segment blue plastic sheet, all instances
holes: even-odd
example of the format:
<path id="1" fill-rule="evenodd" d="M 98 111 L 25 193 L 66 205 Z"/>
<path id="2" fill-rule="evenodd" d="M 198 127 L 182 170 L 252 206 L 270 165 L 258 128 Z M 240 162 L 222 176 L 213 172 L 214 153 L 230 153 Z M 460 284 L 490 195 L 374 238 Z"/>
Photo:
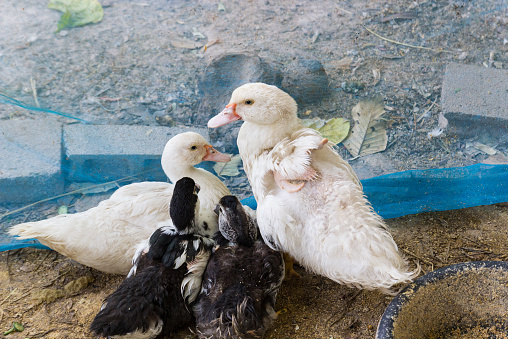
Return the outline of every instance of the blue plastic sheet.
<path id="1" fill-rule="evenodd" d="M 431 211 L 443 211 L 504 202 L 508 202 L 508 165 L 499 165 L 477 164 L 472 166 L 452 168 L 404 171 L 363 180 L 362 181 L 365 194 L 375 210 L 384 218 L 391 218 Z M 25 247 L 48 248 L 33 240 L 17 240 L 5 234 L 0 234 L 0 252 Z M 242 203 L 254 209 L 258 206 L 253 196 L 242 200 Z"/>

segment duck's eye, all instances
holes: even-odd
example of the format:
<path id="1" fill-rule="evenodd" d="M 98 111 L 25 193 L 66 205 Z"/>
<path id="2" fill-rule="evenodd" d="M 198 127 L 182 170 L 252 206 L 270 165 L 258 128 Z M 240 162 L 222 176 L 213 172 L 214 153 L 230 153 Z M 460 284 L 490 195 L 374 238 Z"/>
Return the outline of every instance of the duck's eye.
<path id="1" fill-rule="evenodd" d="M 245 104 L 248 105 L 252 105 L 254 102 L 255 101 L 249 99 L 245 101 Z"/>
<path id="2" fill-rule="evenodd" d="M 193 147 L 192 145 L 190 149 L 192 150 L 196 150 L 197 148 L 197 146 L 193 145 Z"/>

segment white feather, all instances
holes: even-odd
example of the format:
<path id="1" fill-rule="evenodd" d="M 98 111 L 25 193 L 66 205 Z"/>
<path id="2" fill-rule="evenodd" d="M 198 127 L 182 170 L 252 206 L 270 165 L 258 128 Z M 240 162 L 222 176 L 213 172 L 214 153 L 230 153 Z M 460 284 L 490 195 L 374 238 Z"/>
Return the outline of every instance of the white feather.
<path id="1" fill-rule="evenodd" d="M 143 332 L 139 330 L 129 333 L 125 335 L 112 336 L 109 338 L 116 339 L 150 339 L 155 338 L 159 335 L 162 330 L 163 326 L 163 322 L 159 319 L 155 322 L 151 324 L 147 331 Z"/>
<path id="2" fill-rule="evenodd" d="M 210 255 L 210 251 L 200 251 L 196 256 L 195 260 L 191 263 L 187 265 L 188 273 L 184 279 L 181 286 L 181 292 L 184 299 L 191 303 L 196 299 L 200 291 L 201 287 L 202 277 L 206 268 Z"/>

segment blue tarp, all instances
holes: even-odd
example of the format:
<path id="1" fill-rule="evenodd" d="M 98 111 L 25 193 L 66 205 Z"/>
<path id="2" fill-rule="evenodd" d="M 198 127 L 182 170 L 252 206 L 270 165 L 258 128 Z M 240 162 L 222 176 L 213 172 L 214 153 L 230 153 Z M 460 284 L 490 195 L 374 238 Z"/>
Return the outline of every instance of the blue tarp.
<path id="1" fill-rule="evenodd" d="M 384 218 L 392 218 L 429 211 L 443 211 L 504 202 L 508 202 L 508 165 L 477 164 L 472 166 L 440 169 L 412 170 L 394 173 L 368 179 L 362 181 L 365 194 L 375 210 Z M 25 240 L 19 241 L 14 238 L 0 234 L 0 251 L 15 249 L 25 247 L 47 248 L 36 241 L 32 240 Z M 248 197 L 241 202 L 255 209 L 257 204 L 253 197 Z"/>

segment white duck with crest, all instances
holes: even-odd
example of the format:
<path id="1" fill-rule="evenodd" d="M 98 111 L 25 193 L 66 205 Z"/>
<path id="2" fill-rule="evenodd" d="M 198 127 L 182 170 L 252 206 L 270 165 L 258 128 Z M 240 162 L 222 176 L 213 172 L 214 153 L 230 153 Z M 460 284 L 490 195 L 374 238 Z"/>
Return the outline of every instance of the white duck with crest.
<path id="1" fill-rule="evenodd" d="M 8 232 L 12 235 L 18 235 L 21 239 L 36 238 L 43 244 L 64 255 L 80 263 L 107 273 L 127 274 L 132 266 L 132 259 L 140 242 L 148 238 L 162 224 L 167 225 L 169 217 L 169 206 L 173 193 L 173 184 L 165 182 L 139 182 L 120 187 L 109 199 L 103 201 L 97 206 L 79 213 L 61 215 L 44 220 L 19 224 L 12 227 Z M 187 132 L 176 135 L 167 142 L 161 158 L 162 169 L 173 183 L 184 177 L 191 177 L 201 189 L 199 196 L 203 213 L 211 213 L 222 196 L 230 194 L 229 190 L 216 176 L 209 172 L 193 166 L 205 161 L 216 161 L 225 162 L 230 161 L 230 157 L 215 150 L 199 133 Z"/>
<path id="2" fill-rule="evenodd" d="M 218 127 L 234 120 L 244 120 L 237 141 L 243 164 L 257 202 L 257 220 L 261 233 L 267 244 L 273 248 L 287 252 L 308 270 L 325 276 L 339 283 L 366 289 L 378 289 L 388 293 L 393 285 L 410 281 L 418 275 L 419 269 L 410 271 L 406 262 L 398 252 L 398 248 L 381 217 L 375 213 L 364 195 L 360 181 L 351 167 L 317 131 L 302 127 L 297 116 L 297 104 L 288 94 L 274 86 L 258 83 L 242 85 L 233 92 L 230 102 L 221 113 L 209 121 L 208 127 Z"/>

